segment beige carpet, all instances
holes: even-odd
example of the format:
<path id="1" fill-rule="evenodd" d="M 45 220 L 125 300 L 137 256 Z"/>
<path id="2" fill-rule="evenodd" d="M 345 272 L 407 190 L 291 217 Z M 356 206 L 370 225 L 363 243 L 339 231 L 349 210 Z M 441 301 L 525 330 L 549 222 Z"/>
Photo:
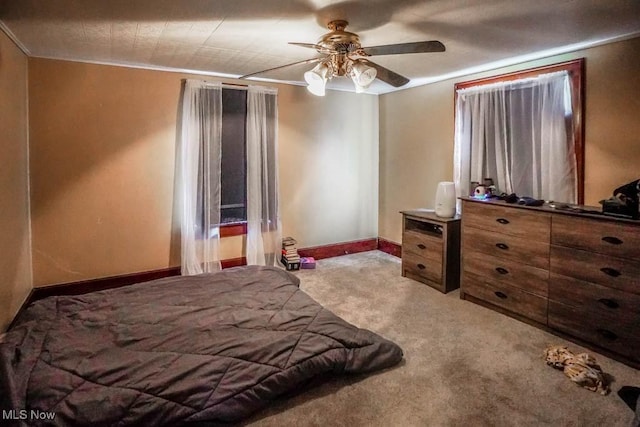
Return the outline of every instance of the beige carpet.
<path id="1" fill-rule="evenodd" d="M 341 378 L 322 383 L 300 394 L 276 401 L 271 407 L 257 414 L 244 424 L 250 426 L 618 426 L 629 426 L 634 415 L 615 392 L 623 385 L 640 386 L 640 371 L 634 369 L 518 321 L 467 301 L 460 300 L 458 290 L 444 295 L 426 285 L 401 277 L 399 259 L 378 251 L 373 251 L 317 261 L 317 269 L 297 271 L 303 289 L 319 302 L 351 323 L 378 333 L 400 345 L 404 349 L 405 361 L 397 367 L 373 375 Z M 543 362 L 543 349 L 550 344 L 564 344 L 576 352 L 587 351 L 595 356 L 604 370 L 615 378 L 611 394 L 605 396 L 580 388 Z"/>

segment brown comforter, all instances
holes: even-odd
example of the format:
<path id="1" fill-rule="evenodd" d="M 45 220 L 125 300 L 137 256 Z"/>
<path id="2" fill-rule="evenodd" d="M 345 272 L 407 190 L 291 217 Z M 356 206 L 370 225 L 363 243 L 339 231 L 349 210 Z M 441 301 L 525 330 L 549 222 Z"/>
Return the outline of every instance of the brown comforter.
<path id="1" fill-rule="evenodd" d="M 402 359 L 402 350 L 395 344 L 369 331 L 355 327 L 328 311 L 299 289 L 298 277 L 280 269 L 252 266 L 226 270 L 215 274 L 170 278 L 78 296 L 51 297 L 35 302 L 22 315 L 0 343 L 0 392 L 2 407 L 4 420 L 10 415 L 15 419 L 24 416 L 30 425 L 35 423 L 33 410 L 56 413 L 53 423 L 61 425 L 177 425 L 195 422 L 232 422 L 243 418 L 266 405 L 270 400 L 320 374 L 368 372 L 394 365 Z"/>

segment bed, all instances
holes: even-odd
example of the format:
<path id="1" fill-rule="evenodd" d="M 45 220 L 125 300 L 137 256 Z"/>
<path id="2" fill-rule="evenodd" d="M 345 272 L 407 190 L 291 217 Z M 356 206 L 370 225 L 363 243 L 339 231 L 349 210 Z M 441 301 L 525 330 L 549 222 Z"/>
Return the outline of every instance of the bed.
<path id="1" fill-rule="evenodd" d="M 55 413 L 55 424 L 92 425 L 172 425 L 237 422 L 269 404 L 273 399 L 325 374 L 366 373 L 390 367 L 401 361 L 403 354 L 399 346 L 370 331 L 355 327 L 324 308 L 299 288 L 299 278 L 286 271 L 271 267 L 245 266 L 210 274 L 172 277 L 78 296 L 49 297 L 31 304 L 19 317 L 0 343 L 0 396 L 3 414 L 14 417 Z"/>

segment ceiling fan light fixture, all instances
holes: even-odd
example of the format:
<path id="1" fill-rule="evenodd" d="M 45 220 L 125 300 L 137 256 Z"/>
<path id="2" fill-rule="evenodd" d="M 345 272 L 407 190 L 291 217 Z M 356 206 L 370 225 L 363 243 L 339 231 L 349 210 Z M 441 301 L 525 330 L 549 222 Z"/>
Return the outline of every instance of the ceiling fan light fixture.
<path id="1" fill-rule="evenodd" d="M 358 61 L 354 61 L 351 67 L 351 76 L 356 88 L 360 87 L 363 89 L 367 88 L 375 79 L 378 71 L 374 68 L 369 66 L 362 62 Z"/>
<path id="2" fill-rule="evenodd" d="M 323 35 L 317 43 L 308 43 L 292 42 L 288 44 L 314 49 L 322 56 L 271 68 L 239 77 L 246 78 L 259 74 L 273 71 L 288 67 L 311 63 L 319 63 L 315 68 L 303 74 L 309 91 L 323 96 L 327 80 L 336 77 L 350 77 L 353 81 L 357 94 L 365 91 L 376 78 L 396 89 L 409 83 L 409 79 L 365 58 L 372 56 L 385 55 L 411 54 L 435 52 L 445 52 L 445 46 L 440 42 L 436 40 L 403 43 L 363 47 L 357 34 L 345 31 L 348 21 L 339 19 L 328 22 L 327 28 L 331 31 Z"/>
<path id="3" fill-rule="evenodd" d="M 307 90 L 313 94 L 317 96 L 324 96 L 326 83 L 330 70 L 329 66 L 325 63 L 320 63 L 311 70 L 304 73 L 304 80 L 308 83 Z"/>
<path id="4" fill-rule="evenodd" d="M 319 81 L 324 81 L 326 82 L 329 71 L 329 67 L 324 63 L 319 63 L 311 70 L 304 73 L 304 78 L 307 83 L 311 85 Z"/>

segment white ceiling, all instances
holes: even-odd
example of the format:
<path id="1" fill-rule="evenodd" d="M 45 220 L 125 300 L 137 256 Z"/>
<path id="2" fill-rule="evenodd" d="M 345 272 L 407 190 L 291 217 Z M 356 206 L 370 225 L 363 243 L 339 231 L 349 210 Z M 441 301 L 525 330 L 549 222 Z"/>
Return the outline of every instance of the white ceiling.
<path id="1" fill-rule="evenodd" d="M 0 0 L 0 25 L 29 56 L 154 68 L 183 70 L 226 77 L 234 77 L 318 56 L 316 50 L 290 45 L 289 41 L 314 43 L 327 31 L 325 23 L 336 18 L 349 20 L 347 31 L 359 33 L 363 47 L 428 40 L 440 40 L 446 47 L 446 52 L 375 56 L 371 60 L 411 79 L 409 87 L 472 71 L 478 71 L 620 39 L 640 35 L 640 0 L 391 0 L 355 0 L 349 1 L 309 0 Z M 304 85 L 302 75 L 314 65 L 298 65 L 255 77 Z M 328 88 L 352 90 L 353 86 L 347 78 L 339 77 L 329 83 Z M 369 89 L 369 93 L 386 93 L 396 89 L 377 80 Z"/>

